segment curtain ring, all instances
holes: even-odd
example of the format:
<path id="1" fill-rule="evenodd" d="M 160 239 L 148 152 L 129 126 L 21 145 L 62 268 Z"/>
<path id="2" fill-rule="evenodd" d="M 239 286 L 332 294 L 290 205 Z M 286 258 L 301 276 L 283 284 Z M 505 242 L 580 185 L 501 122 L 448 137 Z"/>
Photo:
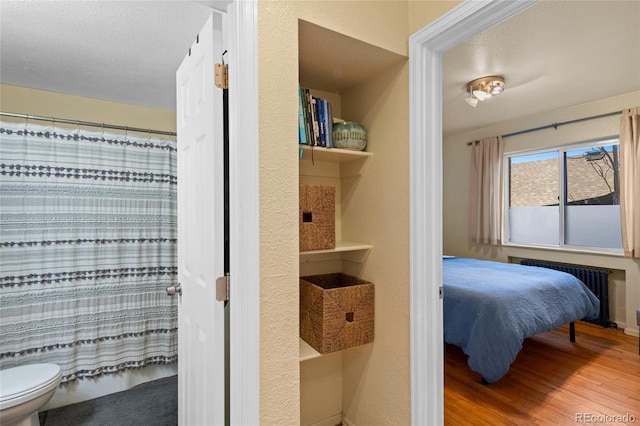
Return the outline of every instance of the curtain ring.
<path id="1" fill-rule="evenodd" d="M 105 141 L 104 136 L 104 123 L 102 123 L 101 128 L 101 138 L 103 142 Z"/>

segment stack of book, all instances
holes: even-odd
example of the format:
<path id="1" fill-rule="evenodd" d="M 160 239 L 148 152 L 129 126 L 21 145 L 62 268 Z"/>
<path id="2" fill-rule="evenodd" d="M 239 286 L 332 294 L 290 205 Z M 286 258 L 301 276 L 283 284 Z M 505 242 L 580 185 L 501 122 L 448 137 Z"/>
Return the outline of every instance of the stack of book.
<path id="1" fill-rule="evenodd" d="M 311 95 L 309 89 L 303 88 L 299 86 L 299 144 L 325 147 L 329 148 L 333 146 L 333 120 L 331 104 L 325 99 L 317 97 Z"/>

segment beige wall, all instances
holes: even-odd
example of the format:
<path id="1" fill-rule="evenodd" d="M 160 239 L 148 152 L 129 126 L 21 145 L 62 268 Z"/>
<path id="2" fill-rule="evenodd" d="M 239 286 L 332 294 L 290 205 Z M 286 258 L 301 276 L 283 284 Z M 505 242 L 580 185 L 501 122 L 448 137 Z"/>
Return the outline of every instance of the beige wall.
<path id="1" fill-rule="evenodd" d="M 357 425 L 398 424 L 410 424 L 410 334 L 409 248 L 408 99 L 408 63 L 404 62 L 390 68 L 378 76 L 344 95 L 342 102 L 343 110 L 351 112 L 349 119 L 362 123 L 368 131 L 369 138 L 367 150 L 375 153 L 361 178 L 343 182 L 343 235 L 347 240 L 366 241 L 374 246 L 365 263 L 344 262 L 343 269 L 345 273 L 362 277 L 374 283 L 376 291 L 375 316 L 375 341 L 372 345 L 345 351 L 343 355 L 343 410 L 345 418 Z"/>
<path id="2" fill-rule="evenodd" d="M 448 12 L 463 1 L 435 0 L 427 1 L 413 0 L 409 0 L 409 30 L 408 34 L 411 35 L 420 30 L 436 19 Z"/>
<path id="3" fill-rule="evenodd" d="M 18 113 L 109 124 L 176 132 L 176 121 L 175 112 L 164 110 L 125 104 L 77 96 L 8 85 L 0 83 L 0 111 Z M 88 128 L 94 132 L 97 128 Z M 44 125 L 45 122 L 38 122 Z"/>
<path id="4" fill-rule="evenodd" d="M 640 304 L 640 261 L 627 259 L 622 256 L 586 253 L 559 250 L 502 246 L 472 245 L 467 238 L 468 226 L 467 222 L 470 152 L 466 142 L 481 138 L 499 135 L 540 126 L 621 110 L 640 105 L 640 92 L 634 92 L 590 103 L 535 115 L 462 134 L 446 137 L 443 146 L 444 165 L 443 188 L 444 199 L 443 216 L 444 253 L 452 255 L 507 261 L 509 257 L 529 258 L 589 265 L 623 271 L 614 273 L 610 290 L 612 319 L 632 334 L 637 334 L 635 311 Z M 529 149 L 540 148 L 590 140 L 619 134 L 619 115 L 600 119 L 534 132 L 505 139 L 505 153 Z"/>
<path id="5" fill-rule="evenodd" d="M 294 425 L 300 423 L 300 403 L 298 346 L 298 237 L 297 232 L 298 162 L 294 143 L 297 139 L 297 61 L 297 24 L 295 8 L 288 7 L 286 2 L 259 1 L 258 6 L 258 60 L 260 163 L 259 167 L 260 285 L 260 424 Z"/>

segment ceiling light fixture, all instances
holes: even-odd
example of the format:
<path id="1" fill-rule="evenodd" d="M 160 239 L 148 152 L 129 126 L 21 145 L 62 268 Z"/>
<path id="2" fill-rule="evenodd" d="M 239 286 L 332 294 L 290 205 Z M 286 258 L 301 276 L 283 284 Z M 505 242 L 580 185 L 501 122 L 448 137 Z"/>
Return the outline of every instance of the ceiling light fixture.
<path id="1" fill-rule="evenodd" d="M 475 107 L 479 101 L 483 101 L 493 96 L 499 95 L 504 89 L 504 78 L 499 76 L 491 76 L 487 77 L 483 77 L 472 81 L 467 84 L 467 92 L 469 95 L 465 100 L 470 106 Z"/>

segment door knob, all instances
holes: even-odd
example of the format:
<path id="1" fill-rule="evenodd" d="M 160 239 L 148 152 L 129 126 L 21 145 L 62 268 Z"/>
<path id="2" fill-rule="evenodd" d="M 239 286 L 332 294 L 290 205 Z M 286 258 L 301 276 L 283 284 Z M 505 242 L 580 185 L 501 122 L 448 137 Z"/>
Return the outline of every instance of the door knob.
<path id="1" fill-rule="evenodd" d="M 176 286 L 170 286 L 166 288 L 166 291 L 167 295 L 172 296 L 176 294 L 178 294 L 180 295 L 182 290 L 180 285 Z"/>

